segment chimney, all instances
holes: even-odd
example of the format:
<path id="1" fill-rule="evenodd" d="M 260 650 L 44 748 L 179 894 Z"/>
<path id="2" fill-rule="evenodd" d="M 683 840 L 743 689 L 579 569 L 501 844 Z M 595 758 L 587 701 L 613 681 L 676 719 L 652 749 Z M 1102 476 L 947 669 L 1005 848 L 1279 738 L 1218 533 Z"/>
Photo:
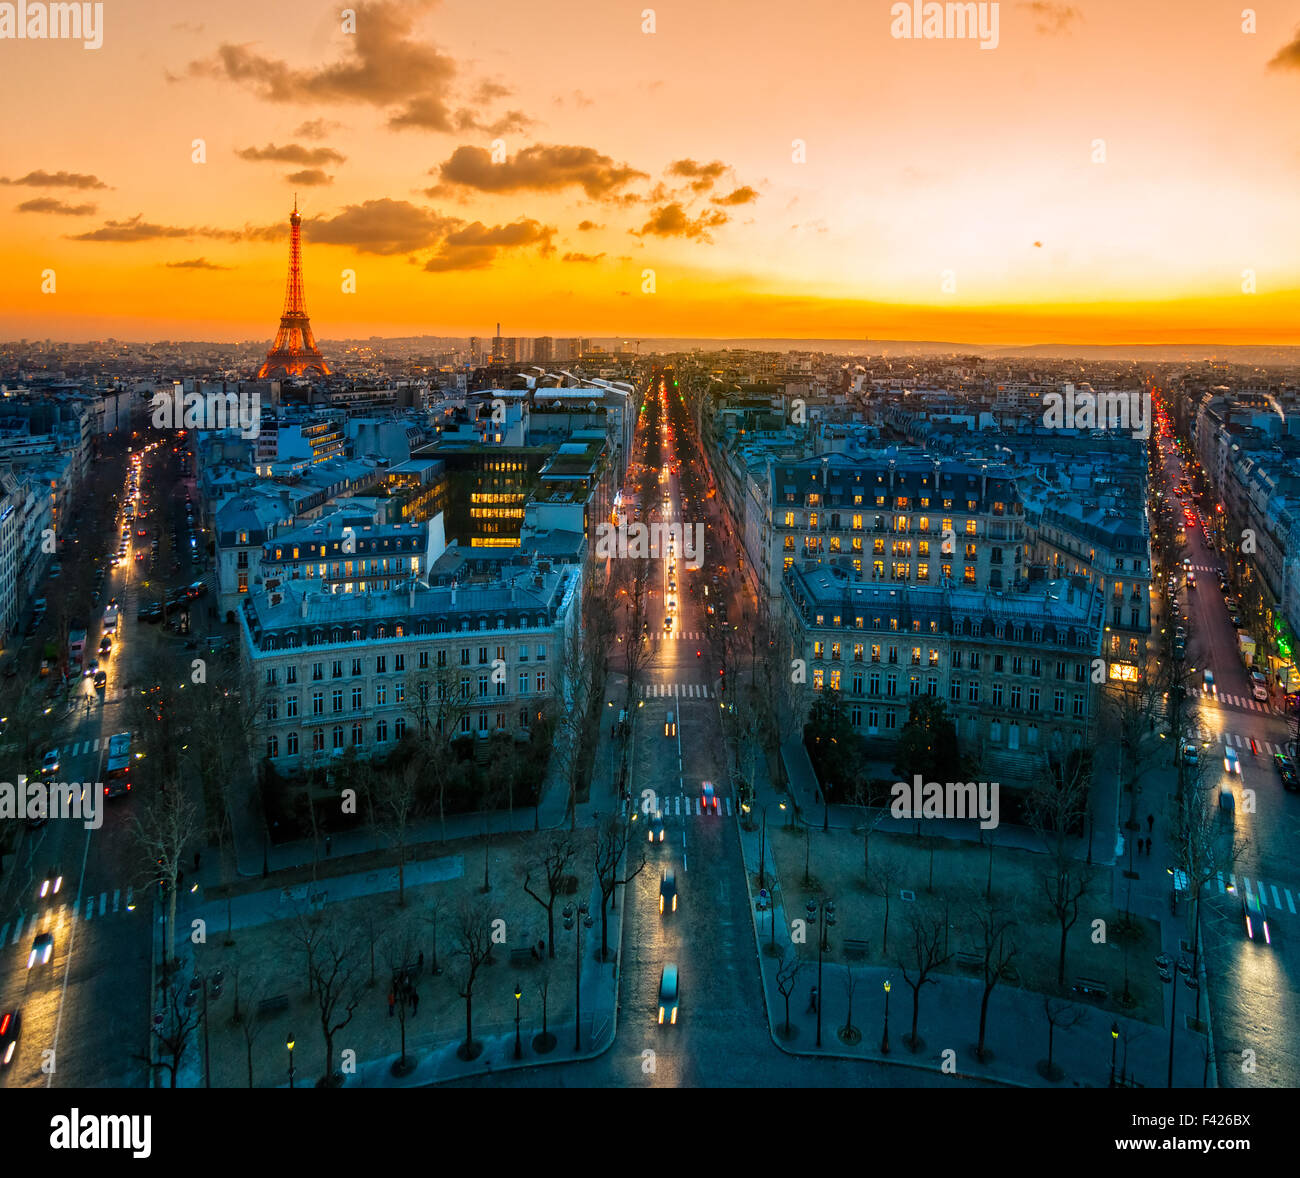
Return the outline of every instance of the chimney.
<path id="1" fill-rule="evenodd" d="M 408 599 L 408 609 L 413 610 L 415 602 L 416 580 L 414 576 L 410 580 L 409 586 Z"/>
<path id="2" fill-rule="evenodd" d="M 302 619 L 306 619 L 308 615 L 308 594 L 304 591 L 301 596 L 300 603 L 300 616 Z"/>

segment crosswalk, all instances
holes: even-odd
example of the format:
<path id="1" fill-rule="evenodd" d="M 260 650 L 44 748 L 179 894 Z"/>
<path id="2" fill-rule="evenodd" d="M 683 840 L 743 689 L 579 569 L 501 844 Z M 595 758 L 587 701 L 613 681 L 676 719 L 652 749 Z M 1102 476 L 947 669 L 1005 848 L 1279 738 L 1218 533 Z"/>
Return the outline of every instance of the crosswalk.
<path id="1" fill-rule="evenodd" d="M 1252 698 L 1229 693 L 1217 692 L 1219 693 L 1207 692 L 1201 688 L 1191 688 L 1189 694 L 1194 698 L 1204 698 L 1226 706 L 1268 714 L 1283 714 L 1283 712 L 1271 703 L 1258 701 Z"/>
<path id="2" fill-rule="evenodd" d="M 78 921 L 86 922 L 129 912 L 135 903 L 133 888 L 115 889 L 111 895 L 105 891 L 96 896 L 92 894 L 83 901 L 66 902 L 38 912 L 22 914 L 0 927 L 0 946 L 18 944 L 25 930 L 32 936 L 35 930 L 57 930 L 65 925 Z"/>
<path id="3" fill-rule="evenodd" d="M 1245 876 L 1239 877 L 1230 872 L 1226 877 L 1220 871 L 1215 878 L 1219 894 L 1228 894 L 1230 889 L 1234 895 L 1242 896 L 1253 893 L 1258 897 L 1262 907 L 1269 908 L 1292 915 L 1298 915 L 1295 898 L 1289 888 L 1282 887 L 1280 892 L 1278 885 L 1259 880 L 1253 880 Z"/>
<path id="4" fill-rule="evenodd" d="M 1262 753 L 1271 756 L 1280 754 L 1284 756 L 1289 755 L 1287 745 L 1254 738 L 1257 747 Z M 1249 748 L 1251 738 L 1235 733 L 1224 732 L 1219 734 L 1218 739 L 1220 743 L 1239 748 Z"/>
<path id="5" fill-rule="evenodd" d="M 702 641 L 707 637 L 706 632 L 693 631 L 689 632 L 682 632 L 674 630 L 657 636 L 657 641 Z"/>
<path id="6" fill-rule="evenodd" d="M 660 797 L 658 801 L 663 817 L 705 817 L 701 800 L 698 796 L 678 795 L 674 797 Z M 713 817 L 720 815 L 729 816 L 733 814 L 731 797 L 721 797 L 719 801 L 719 810 L 716 816 L 710 811 L 708 816 Z M 621 809 L 621 816 L 625 818 L 629 815 L 630 802 L 624 799 Z"/>
<path id="7" fill-rule="evenodd" d="M 640 686 L 640 698 L 646 699 L 655 698 L 714 698 L 715 694 L 712 684 L 679 684 L 649 684 Z"/>

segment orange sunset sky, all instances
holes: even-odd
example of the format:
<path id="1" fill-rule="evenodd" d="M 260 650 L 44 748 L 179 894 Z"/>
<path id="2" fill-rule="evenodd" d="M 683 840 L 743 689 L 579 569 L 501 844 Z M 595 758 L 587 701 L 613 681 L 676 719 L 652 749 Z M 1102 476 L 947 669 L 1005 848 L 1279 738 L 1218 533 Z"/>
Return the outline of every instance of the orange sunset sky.
<path id="1" fill-rule="evenodd" d="M 1300 2 L 1255 5 L 1255 32 L 1243 32 L 1243 0 L 1088 0 L 999 4 L 999 42 L 893 39 L 888 1 L 685 0 L 653 4 L 654 32 L 643 32 L 647 0 L 456 0 L 355 4 L 355 32 L 344 31 L 341 2 L 234 0 L 219 5 L 105 0 L 102 49 L 66 41 L 0 40 L 0 337 L 270 339 L 283 302 L 288 212 L 296 189 L 304 216 L 306 301 L 318 337 L 427 334 L 530 335 L 897 338 L 999 343 L 1300 343 L 1300 121 Z M 192 162 L 193 140 L 205 140 L 207 162 Z M 55 271 L 55 293 L 41 293 L 44 270 Z M 356 293 L 343 292 L 343 271 L 355 270 Z"/>

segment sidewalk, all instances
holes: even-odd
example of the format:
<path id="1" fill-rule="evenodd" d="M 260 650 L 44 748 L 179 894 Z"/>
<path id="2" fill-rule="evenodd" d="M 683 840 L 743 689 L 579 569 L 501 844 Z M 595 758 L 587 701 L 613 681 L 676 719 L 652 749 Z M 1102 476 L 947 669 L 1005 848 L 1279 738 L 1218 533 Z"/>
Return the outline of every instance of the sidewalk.
<path id="1" fill-rule="evenodd" d="M 1144 1023 L 1114 1011 L 1071 1002 L 1089 1013 L 1079 1028 L 1055 1030 L 1052 1061 L 1065 1072 L 1059 1082 L 1046 1080 L 1037 1067 L 1047 1056 L 1048 1024 L 1043 1012 L 1043 996 L 1002 982 L 993 991 L 989 1002 L 985 1060 L 976 1057 L 982 984 L 979 978 L 937 974 L 938 983 L 922 987 L 918 1032 L 925 1046 L 914 1055 L 902 1041 L 911 1026 L 912 992 L 898 967 L 824 959 L 821 983 L 821 1048 L 816 1047 L 817 1015 L 810 1008 L 810 988 L 818 983 L 816 959 L 803 965 L 789 1000 L 790 1035 L 785 1035 L 785 1002 L 776 983 L 781 956 L 768 956 L 774 933 L 777 948 L 789 942 L 790 919 L 802 916 L 796 890 L 787 899 L 776 872 L 769 830 L 764 872 L 772 909 L 759 910 L 755 889 L 762 824 L 748 831 L 737 821 L 746 868 L 757 954 L 773 1043 L 788 1053 L 889 1062 L 1017 1086 L 1107 1087 L 1111 1080 L 1112 1024 L 1118 1029 L 1116 1076 L 1126 1074 L 1148 1087 L 1165 1086 L 1169 1046 L 1168 993 L 1162 1026 Z M 1143 856 L 1131 901 L 1133 911 L 1160 923 L 1163 951 L 1176 960 L 1183 918 L 1171 919 L 1165 859 L 1157 848 Z M 1178 978 L 1179 1027 L 1174 1036 L 1174 1077 L 1176 1086 L 1201 1088 L 1205 1074 L 1204 1037 L 1181 1024 L 1197 1005 L 1193 992 Z M 1119 907 L 1123 909 L 1127 847 L 1122 838 L 1107 856 Z M 849 1011 L 847 982 L 850 968 L 854 979 L 853 1023 L 862 1036 L 856 1044 L 844 1043 L 838 1033 Z M 854 807 L 830 807 L 831 825 L 843 828 L 854 826 Z M 1163 812 L 1166 798 L 1149 782 L 1142 793 L 1154 811 Z M 998 829 L 998 845 L 1025 847 L 1021 833 Z M 757 807 L 774 804 L 781 796 L 761 783 L 757 793 Z M 890 981 L 888 1053 L 883 1050 L 886 980 Z M 886 819 L 878 829 L 912 832 L 913 822 Z M 1201 1013 L 1208 1021 L 1202 953 Z M 830 934 L 836 958 L 842 957 L 839 932 Z M 804 821 L 820 827 L 820 805 Z M 1134 963 L 1134 970 L 1156 971 L 1153 963 Z M 810 940 L 818 935 L 820 925 L 810 926 Z M 949 837 L 963 837 L 962 831 L 943 831 Z M 1212 1064 L 1208 1084 L 1216 1085 Z"/>

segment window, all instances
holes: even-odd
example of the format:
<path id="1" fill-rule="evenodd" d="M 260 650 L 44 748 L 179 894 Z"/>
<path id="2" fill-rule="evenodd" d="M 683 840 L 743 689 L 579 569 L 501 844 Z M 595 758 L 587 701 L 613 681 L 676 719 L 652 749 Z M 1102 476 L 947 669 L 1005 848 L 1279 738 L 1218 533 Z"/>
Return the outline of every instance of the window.
<path id="1" fill-rule="evenodd" d="M 1084 696 L 1080 693 L 1074 693 L 1072 697 L 1073 715 L 1076 717 L 1082 717 L 1084 714 Z"/>
<path id="2" fill-rule="evenodd" d="M 376 741 L 380 743 L 386 742 L 388 738 L 388 725 L 386 720 L 380 719 L 376 725 Z"/>
<path id="3" fill-rule="evenodd" d="M 331 678 L 341 678 L 343 674 L 342 667 L 342 660 L 333 660 L 331 664 Z"/>
<path id="4" fill-rule="evenodd" d="M 971 681 L 968 685 L 968 702 L 973 703 L 978 703 L 980 695 L 980 685 L 978 681 Z"/>
<path id="5" fill-rule="evenodd" d="M 387 685 L 381 683 L 376 686 L 376 706 L 383 706 L 387 704 Z"/>
<path id="6" fill-rule="evenodd" d="M 829 684 L 832 690 L 840 691 L 841 686 L 841 672 L 838 668 L 834 668 L 830 671 Z"/>
<path id="7" fill-rule="evenodd" d="M 312 698 L 312 715 L 318 715 L 323 714 L 324 699 L 323 692 L 318 691 L 313 693 Z"/>
<path id="8" fill-rule="evenodd" d="M 813 686 L 815 690 L 820 691 L 824 688 L 824 672 L 820 667 L 813 670 Z"/>
<path id="9" fill-rule="evenodd" d="M 277 672 L 276 668 L 272 667 L 267 669 L 266 678 L 266 682 L 268 686 L 274 686 L 277 682 Z"/>
<path id="10" fill-rule="evenodd" d="M 352 689 L 351 700 L 351 710 L 358 711 L 362 709 L 362 690 L 360 686 L 357 686 Z"/>
<path id="11" fill-rule="evenodd" d="M 362 661 L 360 657 L 356 657 L 351 660 L 351 676 L 360 676 L 362 672 Z"/>
<path id="12" fill-rule="evenodd" d="M 537 650 L 536 661 L 540 662 L 546 660 L 546 648 L 544 644 L 539 644 Z"/>
<path id="13" fill-rule="evenodd" d="M 478 695 L 480 698 L 488 696 L 488 677 L 485 673 L 478 676 Z"/>
<path id="14" fill-rule="evenodd" d="M 298 735 L 296 732 L 291 732 L 287 735 L 286 742 L 286 754 L 292 756 L 297 755 L 299 746 Z"/>
<path id="15" fill-rule="evenodd" d="M 319 681 L 323 679 L 323 663 L 318 662 L 313 664 L 312 677 L 313 681 Z"/>
<path id="16" fill-rule="evenodd" d="M 393 727 L 394 739 L 399 741 L 405 736 L 406 730 L 406 721 L 404 717 L 399 717 L 395 719 Z"/>
<path id="17" fill-rule="evenodd" d="M 890 730 L 895 728 L 897 724 L 897 715 L 894 711 L 890 710 L 885 712 L 885 729 Z"/>
<path id="18" fill-rule="evenodd" d="M 1040 690 L 1036 687 L 1030 687 L 1028 695 L 1028 699 L 1029 703 L 1028 710 L 1032 712 L 1037 712 L 1040 708 Z"/>
<path id="19" fill-rule="evenodd" d="M 295 684 L 297 681 L 297 666 L 290 666 L 286 668 L 286 684 Z"/>
<path id="20" fill-rule="evenodd" d="M 1084 683 L 1086 676 L 1086 664 L 1082 663 L 1076 663 L 1074 671 L 1074 679 L 1076 683 Z"/>
<path id="21" fill-rule="evenodd" d="M 267 705 L 267 721 L 277 721 L 279 716 L 278 701 L 271 699 Z"/>
<path id="22" fill-rule="evenodd" d="M 295 695 L 286 698 L 286 716 L 289 718 L 296 718 L 298 715 L 298 699 Z"/>
<path id="23" fill-rule="evenodd" d="M 363 731 L 362 724 L 358 722 L 352 725 L 351 732 L 351 742 L 353 746 L 358 746 L 362 745 L 363 739 Z"/>
<path id="24" fill-rule="evenodd" d="M 897 677 L 892 674 L 887 677 L 886 684 L 886 694 L 889 698 L 897 696 Z"/>
<path id="25" fill-rule="evenodd" d="M 404 654 L 396 654 L 394 657 L 394 668 L 396 672 L 403 672 L 405 669 L 405 658 Z"/>
<path id="26" fill-rule="evenodd" d="M 343 693 L 341 689 L 334 689 L 331 694 L 331 711 L 337 714 L 343 710 Z"/>
<path id="27" fill-rule="evenodd" d="M 1021 709 L 1022 688 L 1017 685 L 1013 685 L 1010 690 L 1010 706 L 1014 709 Z"/>
<path id="28" fill-rule="evenodd" d="M 981 652 L 977 651 L 971 651 L 969 657 L 969 668 L 973 671 L 978 671 L 981 666 Z"/>
<path id="29" fill-rule="evenodd" d="M 460 652 L 460 663 L 463 667 L 469 665 L 470 661 L 470 652 L 469 648 L 462 648 Z"/>
<path id="30" fill-rule="evenodd" d="M 833 642 L 831 648 L 831 661 L 841 661 L 841 644 L 838 642 Z"/>
<path id="31" fill-rule="evenodd" d="M 1065 710 L 1065 694 L 1062 690 L 1056 689 L 1053 694 L 1053 711 L 1058 714 L 1063 714 Z"/>
<path id="32" fill-rule="evenodd" d="M 960 701 L 961 695 L 961 681 L 957 680 L 952 680 L 950 686 L 950 699 L 955 703 Z"/>
<path id="33" fill-rule="evenodd" d="M 898 664 L 898 647 L 891 645 L 888 649 L 888 662 L 891 664 Z"/>
<path id="34" fill-rule="evenodd" d="M 342 725 L 336 725 L 332 731 L 332 748 L 341 750 L 344 746 L 344 731 Z"/>
<path id="35" fill-rule="evenodd" d="M 538 694 L 546 692 L 546 672 L 539 670 L 536 677 L 537 690 Z"/>
<path id="36" fill-rule="evenodd" d="M 312 733 L 312 743 L 313 751 L 318 752 L 325 750 L 325 738 L 323 730 L 317 730 Z"/>
<path id="37" fill-rule="evenodd" d="M 268 758 L 275 758 L 279 756 L 279 740 L 277 735 L 270 735 L 267 740 L 267 754 Z"/>
<path id="38" fill-rule="evenodd" d="M 1001 707 L 1003 702 L 1003 685 L 1001 681 L 995 681 L 992 686 L 992 702 L 994 706 Z"/>
<path id="39" fill-rule="evenodd" d="M 1042 671 L 1041 659 L 1035 657 L 1031 657 L 1030 664 L 1030 673 L 1031 677 L 1041 677 Z M 1041 631 L 1035 630 L 1035 642 L 1041 641 Z"/>
<path id="40" fill-rule="evenodd" d="M 417 663 L 418 669 L 429 669 L 429 651 L 421 651 L 419 653 Z"/>
<path id="41" fill-rule="evenodd" d="M 376 673 L 386 673 L 387 669 L 387 655 L 380 655 L 376 657 Z"/>

